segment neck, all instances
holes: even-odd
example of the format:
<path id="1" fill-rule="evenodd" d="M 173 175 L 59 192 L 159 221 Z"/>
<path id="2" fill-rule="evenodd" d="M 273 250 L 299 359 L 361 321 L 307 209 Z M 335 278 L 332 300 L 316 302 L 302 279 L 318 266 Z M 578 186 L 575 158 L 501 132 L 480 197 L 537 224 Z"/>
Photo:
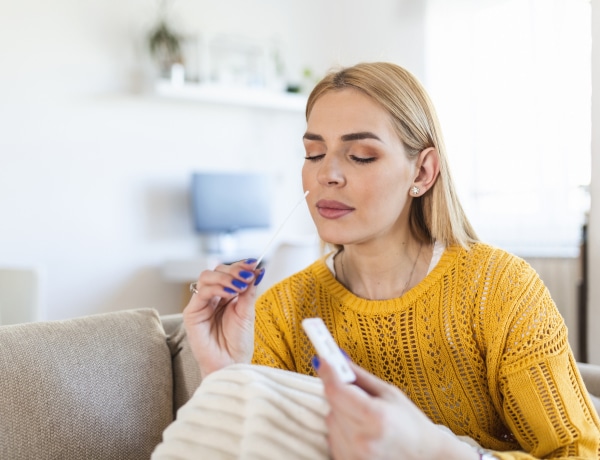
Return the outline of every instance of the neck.
<path id="1" fill-rule="evenodd" d="M 415 240 L 400 244 L 395 248 L 385 248 L 381 253 L 373 253 L 371 248 L 368 252 L 362 248 L 352 245 L 344 247 L 335 257 L 336 278 L 348 289 L 356 295 L 363 298 L 374 300 L 382 300 L 400 297 L 406 292 L 419 283 L 426 275 L 432 255 L 432 246 Z"/>

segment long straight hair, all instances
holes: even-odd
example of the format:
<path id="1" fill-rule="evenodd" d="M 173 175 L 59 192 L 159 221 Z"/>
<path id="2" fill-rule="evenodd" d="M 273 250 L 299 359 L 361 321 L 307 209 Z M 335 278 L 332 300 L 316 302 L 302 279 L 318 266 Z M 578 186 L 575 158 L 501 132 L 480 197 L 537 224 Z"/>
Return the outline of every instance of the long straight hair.
<path id="1" fill-rule="evenodd" d="M 436 151 L 439 158 L 439 174 L 433 186 L 421 196 L 413 199 L 409 215 L 410 228 L 414 235 L 422 241 L 438 241 L 447 246 L 456 245 L 467 247 L 479 239 L 467 218 L 457 196 L 450 172 L 444 143 L 435 109 L 424 88 L 412 74 L 400 66 L 390 63 L 376 62 L 374 63 L 362 63 L 329 73 L 315 86 L 308 98 L 306 109 L 307 121 L 316 101 L 327 92 L 352 88 L 360 91 L 379 103 L 389 114 L 396 131 L 406 149 L 408 157 L 414 160 L 422 150 L 433 147 Z"/>

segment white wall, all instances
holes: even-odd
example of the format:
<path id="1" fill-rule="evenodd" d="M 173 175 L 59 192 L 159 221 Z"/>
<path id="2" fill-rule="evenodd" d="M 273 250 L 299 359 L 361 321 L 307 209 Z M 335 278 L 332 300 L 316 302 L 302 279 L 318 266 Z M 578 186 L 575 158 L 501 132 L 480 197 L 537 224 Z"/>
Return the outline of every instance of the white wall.
<path id="1" fill-rule="evenodd" d="M 142 38 L 154 20 L 156 4 L 139 0 L 85 1 L 0 0 L 0 54 L 2 61 L 0 81 L 0 266 L 38 266 L 44 275 L 44 302 L 49 320 L 128 308 L 154 307 L 164 314 L 180 310 L 181 286 L 164 281 L 159 270 L 166 259 L 193 257 L 198 253 L 198 241 L 191 230 L 186 197 L 189 175 L 195 169 L 245 169 L 273 171 L 283 192 L 275 198 L 275 219 L 281 218 L 300 190 L 299 171 L 302 156 L 301 135 L 305 125 L 301 114 L 162 100 L 148 93 L 153 77 Z M 293 80 L 306 65 L 320 75 L 334 64 L 351 64 L 358 60 L 391 59 L 407 67 L 420 77 L 424 75 L 422 50 L 424 7 L 419 0 L 376 0 L 366 10 L 360 2 L 285 2 L 266 0 L 213 2 L 206 0 L 174 2 L 172 18 L 186 33 L 232 33 L 279 41 L 284 49 L 288 74 Z M 311 232 L 308 216 L 304 210 L 288 226 L 288 232 Z M 264 241 L 268 235 L 260 232 L 253 241 Z M 251 196 L 240 196 L 251 204 Z"/>

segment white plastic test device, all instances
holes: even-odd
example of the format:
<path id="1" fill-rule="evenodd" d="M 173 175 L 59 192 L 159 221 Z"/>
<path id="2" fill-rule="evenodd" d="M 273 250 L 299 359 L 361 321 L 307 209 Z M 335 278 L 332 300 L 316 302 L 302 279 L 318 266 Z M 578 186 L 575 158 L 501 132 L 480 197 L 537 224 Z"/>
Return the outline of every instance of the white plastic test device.
<path id="1" fill-rule="evenodd" d="M 356 376 L 349 365 L 347 358 L 343 354 L 321 318 L 305 318 L 302 322 L 303 328 L 311 342 L 316 350 L 319 357 L 325 359 L 335 370 L 342 381 L 346 383 L 350 383 L 356 381 Z"/>

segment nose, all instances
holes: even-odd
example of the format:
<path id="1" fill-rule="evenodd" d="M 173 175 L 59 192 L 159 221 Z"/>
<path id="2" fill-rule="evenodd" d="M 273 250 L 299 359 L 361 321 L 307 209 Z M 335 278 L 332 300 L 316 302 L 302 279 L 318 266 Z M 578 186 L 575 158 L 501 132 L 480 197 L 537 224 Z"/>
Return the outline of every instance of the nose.
<path id="1" fill-rule="evenodd" d="M 326 186 L 339 186 L 345 184 L 345 177 L 341 167 L 340 160 L 334 155 L 330 154 L 325 156 L 320 163 L 317 175 L 317 179 L 320 184 Z"/>

